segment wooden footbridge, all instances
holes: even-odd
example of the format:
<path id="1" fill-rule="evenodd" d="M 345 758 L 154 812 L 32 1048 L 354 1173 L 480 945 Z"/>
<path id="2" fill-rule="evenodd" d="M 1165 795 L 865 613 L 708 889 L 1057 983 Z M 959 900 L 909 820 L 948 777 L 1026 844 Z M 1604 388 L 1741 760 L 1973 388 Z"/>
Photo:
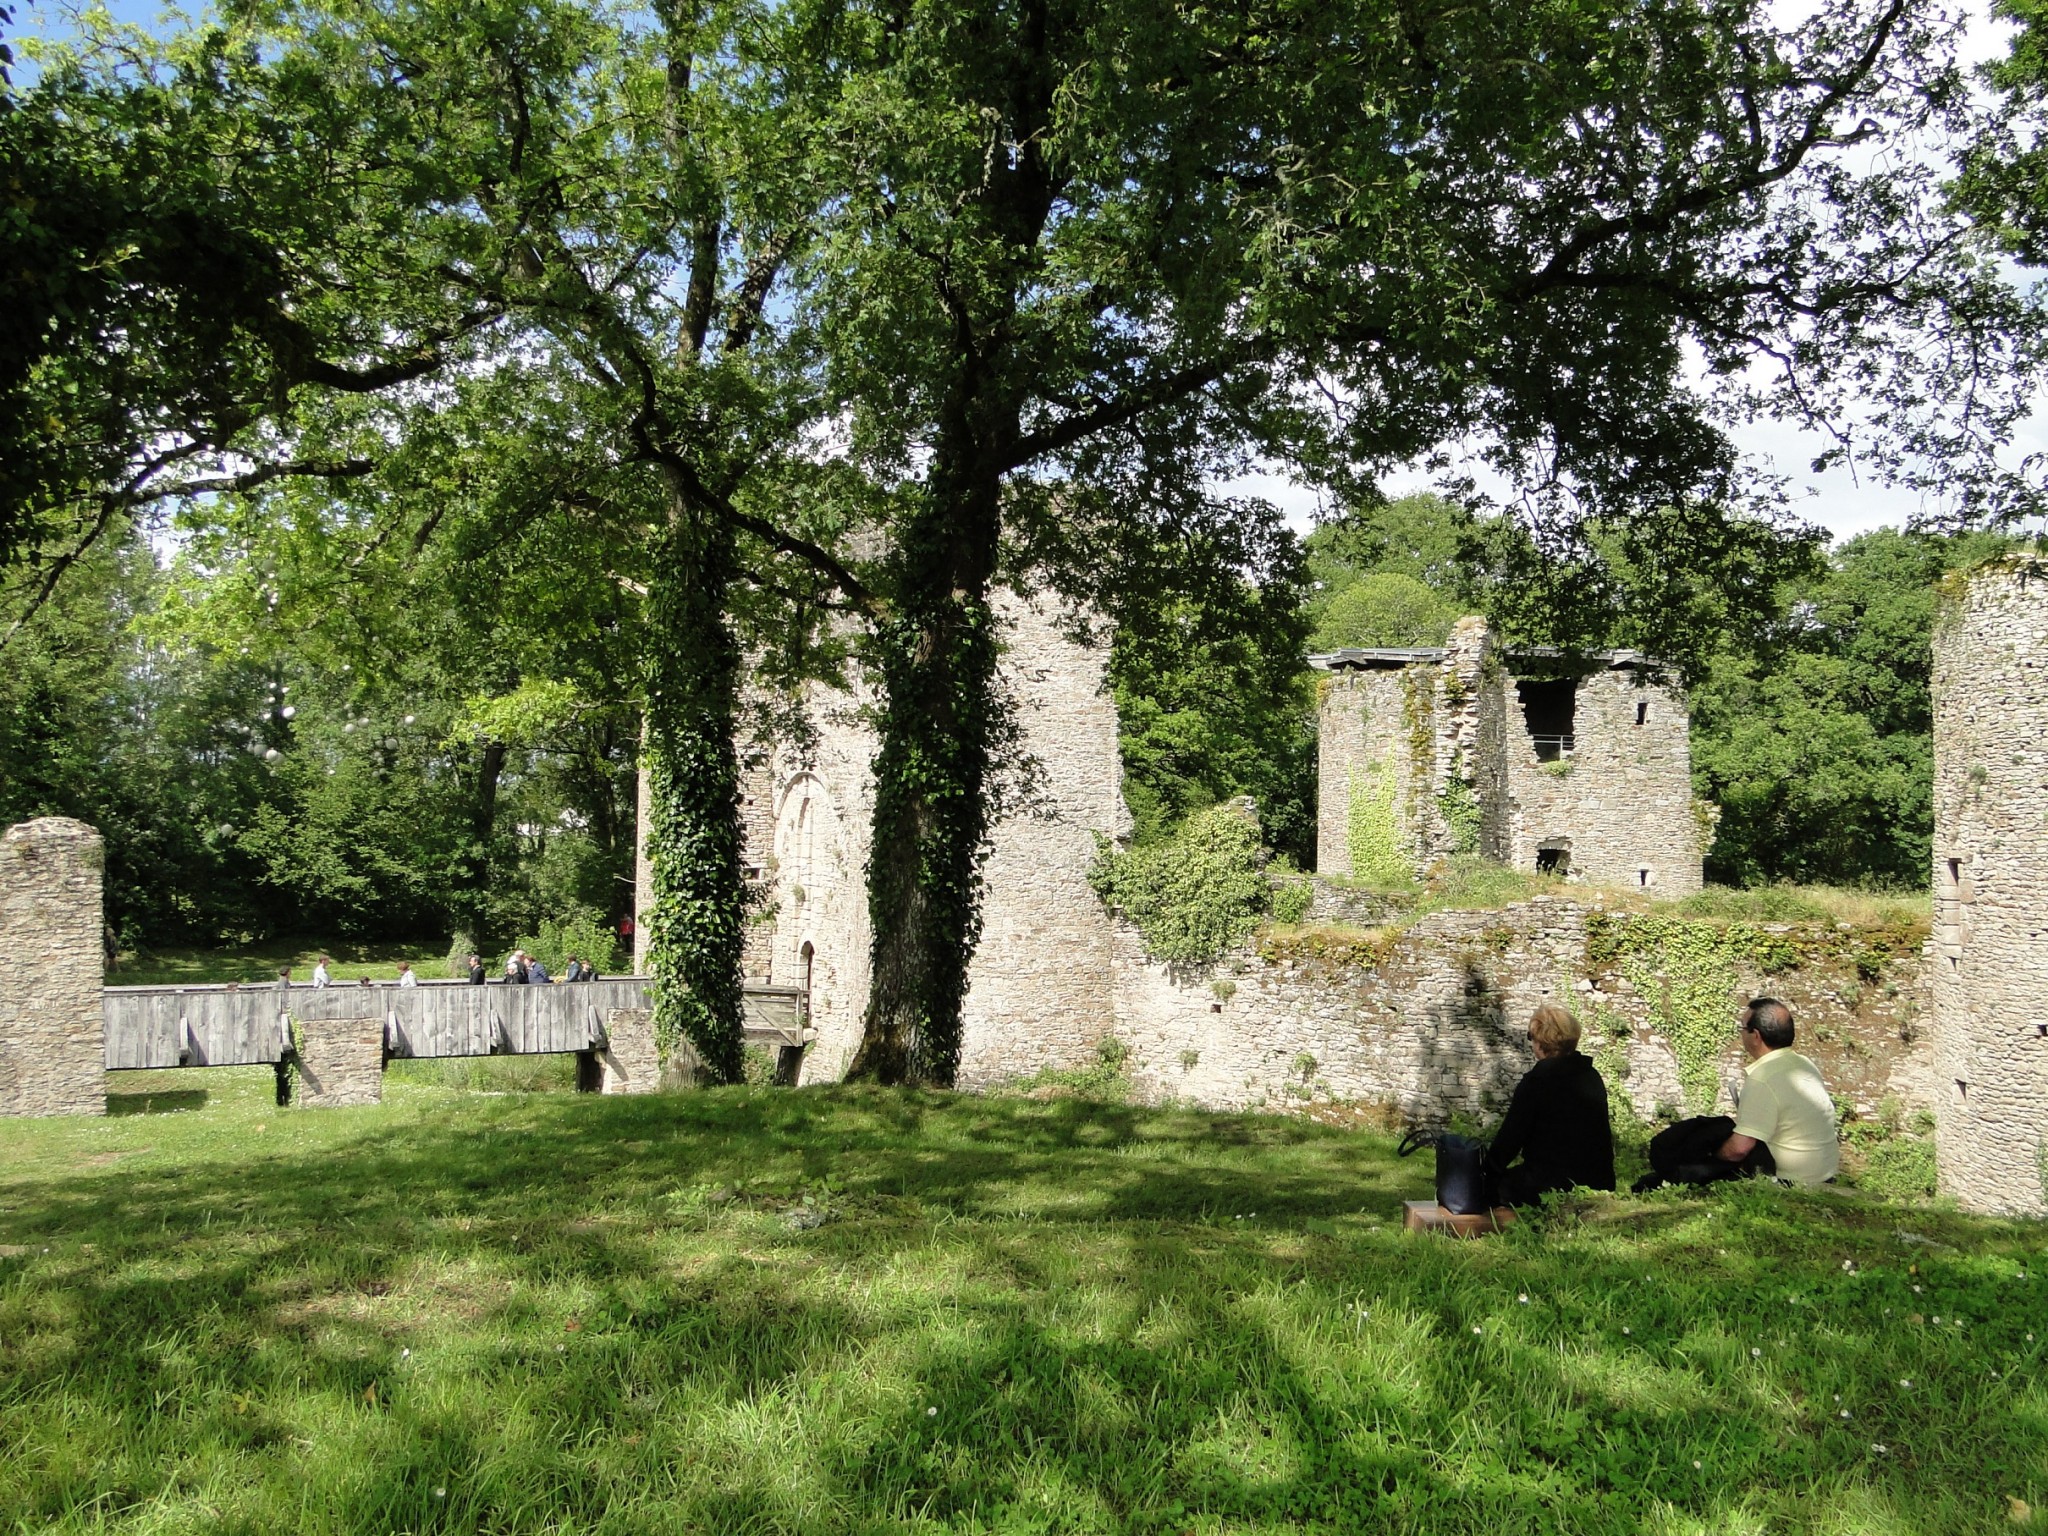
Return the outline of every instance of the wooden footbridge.
<path id="1" fill-rule="evenodd" d="M 526 985 L 430 981 L 411 986 L 348 983 L 319 988 L 304 984 L 106 987 L 102 990 L 105 1066 L 109 1071 L 281 1063 L 292 1052 L 294 1019 L 306 1016 L 382 1018 L 384 1060 L 521 1054 L 590 1053 L 609 1050 L 616 1016 L 642 1017 L 652 1006 L 647 978 L 628 977 L 587 982 Z M 749 983 L 744 994 L 745 1042 L 768 1050 L 777 1062 L 777 1080 L 793 1082 L 805 1046 L 812 1038 L 803 990 Z"/>

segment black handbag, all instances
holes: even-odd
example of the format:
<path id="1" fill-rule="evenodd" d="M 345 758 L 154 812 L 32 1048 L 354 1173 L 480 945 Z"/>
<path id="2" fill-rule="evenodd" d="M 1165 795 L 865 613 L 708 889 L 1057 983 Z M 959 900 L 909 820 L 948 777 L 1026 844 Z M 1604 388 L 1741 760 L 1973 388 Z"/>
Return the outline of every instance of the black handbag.
<path id="1" fill-rule="evenodd" d="M 1435 1188 L 1437 1203 L 1449 1213 L 1463 1215 L 1483 1214 L 1488 1210 L 1483 1164 L 1487 1149 L 1486 1144 L 1457 1134 L 1418 1129 L 1409 1131 L 1398 1147 L 1398 1155 L 1404 1157 L 1424 1147 L 1433 1147 L 1436 1153 Z"/>

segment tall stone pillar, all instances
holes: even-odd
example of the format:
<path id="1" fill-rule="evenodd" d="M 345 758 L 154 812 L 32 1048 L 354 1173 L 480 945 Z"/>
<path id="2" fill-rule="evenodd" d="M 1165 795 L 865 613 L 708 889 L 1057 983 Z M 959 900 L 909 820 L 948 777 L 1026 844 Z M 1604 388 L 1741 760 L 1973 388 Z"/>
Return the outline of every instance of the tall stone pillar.
<path id="1" fill-rule="evenodd" d="M 102 840 L 91 826 L 68 818 L 40 818 L 10 827 L 0 839 L 0 1115 L 104 1114 L 105 1108 L 105 1054 L 101 999 L 103 979 Z"/>
<path id="2" fill-rule="evenodd" d="M 1941 1189 L 1967 1206 L 1986 1211 L 2048 1214 L 2048 558 L 2014 555 L 1979 570 L 1946 603 L 1937 622 L 1934 649 L 1935 816 L 1931 1010 L 1943 1102 L 1938 1118 L 1937 1149 Z"/>
<path id="3" fill-rule="evenodd" d="M 1434 763 L 1430 786 L 1431 803 L 1423 809 L 1426 831 L 1418 852 L 1423 866 L 1453 853 L 1479 854 L 1502 862 L 1508 857 L 1503 678 L 1494 653 L 1492 633 L 1484 617 L 1468 616 L 1454 624 L 1435 680 Z"/>

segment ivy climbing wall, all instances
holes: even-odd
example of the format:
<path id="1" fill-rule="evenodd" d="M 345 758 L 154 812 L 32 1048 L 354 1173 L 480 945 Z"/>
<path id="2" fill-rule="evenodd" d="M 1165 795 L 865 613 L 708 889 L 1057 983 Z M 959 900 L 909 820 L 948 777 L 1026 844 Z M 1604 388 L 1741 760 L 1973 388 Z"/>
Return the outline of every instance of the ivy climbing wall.
<path id="1" fill-rule="evenodd" d="M 1940 1187 L 1970 1208 L 2048 1214 L 2048 559 L 2010 556 L 1961 580 L 1945 596 L 1934 640 L 1935 841 L 1934 846 L 1933 1024 L 1942 1090 L 1936 1145 Z"/>
<path id="2" fill-rule="evenodd" d="M 1428 698 L 1401 669 L 1352 669 L 1332 672 L 1320 680 L 1318 871 L 1374 884 L 1395 884 L 1409 879 L 1414 869 L 1413 796 L 1419 767 L 1426 784 L 1435 752 L 1427 720 Z"/>
<path id="3" fill-rule="evenodd" d="M 1282 1108 L 1365 1101 L 1431 1123 L 1494 1112 L 1532 1061 L 1523 1036 L 1528 1014 L 1542 1002 L 1561 1003 L 1575 1012 L 1619 1111 L 1644 1118 L 1729 1109 L 1742 1076 L 1735 1018 L 1747 998 L 1768 993 L 1789 1002 L 1798 1021 L 1798 1048 L 1816 1060 L 1834 1096 L 1859 1115 L 1934 1107 L 1932 1040 L 1925 1026 L 1924 925 L 1730 924 L 1657 911 L 1619 912 L 1551 896 L 1492 911 L 1434 912 L 1403 926 L 1313 928 L 1262 937 L 1199 971 L 1149 962 L 1136 930 L 1119 925 L 1114 1033 L 1130 1050 L 1129 1069 L 1141 1094 L 1221 1108 Z"/>

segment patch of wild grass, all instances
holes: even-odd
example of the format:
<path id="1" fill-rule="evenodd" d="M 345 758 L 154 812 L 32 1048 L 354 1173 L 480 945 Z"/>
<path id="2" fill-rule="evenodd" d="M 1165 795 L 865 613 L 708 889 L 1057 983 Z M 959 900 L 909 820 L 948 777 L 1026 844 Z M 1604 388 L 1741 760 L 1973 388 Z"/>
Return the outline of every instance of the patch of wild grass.
<path id="1" fill-rule="evenodd" d="M 1390 1140 L 1290 1119 L 1157 1110 L 1084 1098 L 1004 1099 L 859 1089 L 729 1090 L 637 1099 L 456 1094 L 397 1078 L 377 1109 L 277 1111 L 265 1073 L 213 1076 L 203 1108 L 102 1120 L 0 1121 L 0 1529 L 137 1532 L 1232 1532 L 1909 1533 L 2007 1530 L 2008 1498 L 2048 1505 L 2048 1284 L 2042 1231 L 1844 1193 L 1747 1188 L 1576 1201 L 1480 1244 L 1402 1234 L 1400 1199 L 1421 1193 L 1427 1169 L 1393 1159 Z"/>
<path id="2" fill-rule="evenodd" d="M 229 948 L 178 948 L 123 954 L 107 970 L 104 981 L 111 986 L 162 986 L 274 981 L 281 966 L 292 965 L 296 981 L 308 981 L 321 953 L 331 956 L 330 972 L 335 980 L 396 980 L 400 961 L 409 962 L 421 980 L 447 978 L 450 964 L 444 948 L 425 943 L 326 944 L 302 938 L 285 938 Z"/>
<path id="3" fill-rule="evenodd" d="M 1847 923 L 1855 927 L 1885 927 L 1927 923 L 1930 915 L 1930 896 L 1924 891 L 1872 891 L 1846 888 L 1782 884 L 1744 889 L 1711 885 L 1676 904 L 1683 915 L 1757 923 Z"/>

